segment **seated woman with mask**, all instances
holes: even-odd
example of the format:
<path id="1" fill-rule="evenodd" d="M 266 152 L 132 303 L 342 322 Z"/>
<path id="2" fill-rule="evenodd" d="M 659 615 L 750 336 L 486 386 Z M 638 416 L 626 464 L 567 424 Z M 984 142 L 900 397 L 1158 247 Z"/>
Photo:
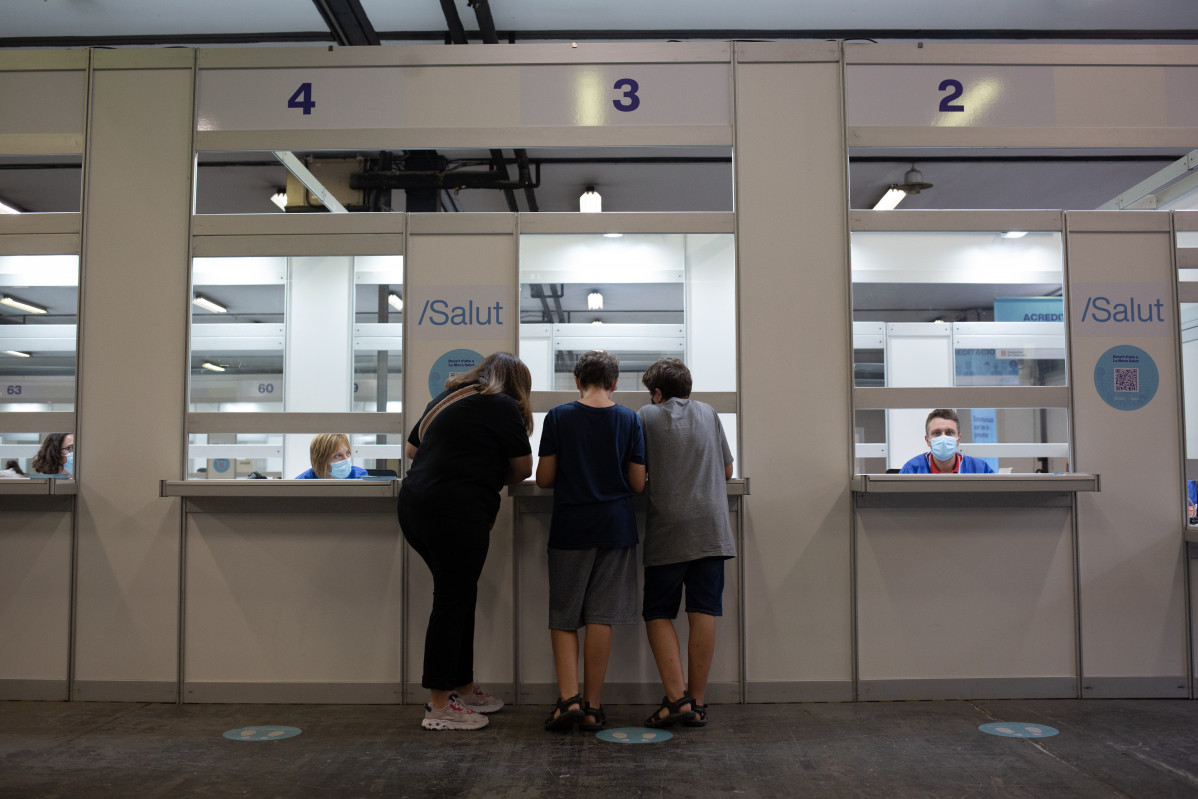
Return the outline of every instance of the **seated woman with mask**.
<path id="1" fill-rule="evenodd" d="M 62 475 L 73 476 L 74 468 L 74 450 L 75 436 L 70 433 L 53 433 L 46 436 L 39 451 L 31 462 L 35 475 Z"/>
<path id="2" fill-rule="evenodd" d="M 352 465 L 350 444 L 347 436 L 343 434 L 318 434 L 312 441 L 310 447 L 310 458 L 311 468 L 298 475 L 295 479 L 352 479 L 361 478 L 367 475 L 367 471 L 363 468 Z"/>

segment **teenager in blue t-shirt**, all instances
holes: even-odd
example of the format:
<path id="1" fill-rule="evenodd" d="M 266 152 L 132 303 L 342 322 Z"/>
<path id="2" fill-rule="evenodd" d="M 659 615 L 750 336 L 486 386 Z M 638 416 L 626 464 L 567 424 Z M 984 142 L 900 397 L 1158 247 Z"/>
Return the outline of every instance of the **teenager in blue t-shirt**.
<path id="1" fill-rule="evenodd" d="M 918 455 L 911 459 L 901 468 L 900 473 L 907 474 L 994 473 L 994 471 L 986 461 L 959 453 L 959 417 L 953 409 L 934 409 L 929 414 L 925 422 L 925 440 L 931 451 Z"/>
<path id="2" fill-rule="evenodd" d="M 631 495 L 645 490 L 644 442 L 637 413 L 610 400 L 619 376 L 619 362 L 614 354 L 596 350 L 583 354 L 573 370 L 581 399 L 552 408 L 544 420 L 536 476 L 537 486 L 555 488 L 548 549 L 550 594 L 549 617 L 559 698 L 544 726 L 549 730 L 566 730 L 577 724 L 584 730 L 598 730 L 606 723 L 600 697 L 610 652 L 612 624 L 638 624 L 636 548 L 638 537 Z M 584 691 L 578 695 L 578 629 L 585 626 Z"/>

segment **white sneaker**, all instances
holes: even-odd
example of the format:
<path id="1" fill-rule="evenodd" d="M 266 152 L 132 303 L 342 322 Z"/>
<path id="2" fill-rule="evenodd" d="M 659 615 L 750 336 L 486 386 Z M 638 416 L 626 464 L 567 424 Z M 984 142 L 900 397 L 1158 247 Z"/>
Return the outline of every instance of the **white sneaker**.
<path id="1" fill-rule="evenodd" d="M 438 709 L 433 708 L 430 704 L 425 703 L 425 716 L 421 725 L 424 729 L 433 730 L 474 730 L 484 728 L 489 722 L 487 717 L 464 707 L 460 702 L 456 694 L 452 694 L 448 703 L 445 707 Z"/>
<path id="2" fill-rule="evenodd" d="M 488 694 L 475 682 L 472 692 L 465 695 L 458 695 L 458 701 L 467 708 L 477 713 L 492 713 L 501 709 L 505 705 L 502 700 Z"/>

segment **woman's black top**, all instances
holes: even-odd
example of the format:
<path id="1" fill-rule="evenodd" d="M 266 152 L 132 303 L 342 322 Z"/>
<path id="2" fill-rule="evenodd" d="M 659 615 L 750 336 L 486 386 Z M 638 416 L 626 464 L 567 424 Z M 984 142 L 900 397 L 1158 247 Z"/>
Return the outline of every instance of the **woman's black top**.
<path id="1" fill-rule="evenodd" d="M 511 459 L 531 454 L 530 441 L 517 402 L 507 395 L 469 395 L 443 408 L 433 419 L 421 440 L 419 432 L 425 415 L 452 391 L 447 390 L 431 400 L 406 440 L 419 449 L 402 483 L 402 492 L 410 493 L 424 502 L 444 502 L 447 512 L 466 506 L 494 517 L 498 510 L 500 501 L 499 492 L 506 481 Z"/>

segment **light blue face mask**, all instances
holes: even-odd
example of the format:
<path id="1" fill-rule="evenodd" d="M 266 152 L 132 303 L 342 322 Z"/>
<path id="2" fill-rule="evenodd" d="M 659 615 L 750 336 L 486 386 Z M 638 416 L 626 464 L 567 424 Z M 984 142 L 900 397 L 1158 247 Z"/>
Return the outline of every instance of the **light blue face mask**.
<path id="1" fill-rule="evenodd" d="M 348 478 L 352 471 L 352 461 L 349 459 L 339 461 L 335 461 L 330 464 L 330 471 L 333 478 L 340 479 Z"/>
<path id="2" fill-rule="evenodd" d="M 64 466 L 65 471 L 73 475 L 74 468 L 73 467 L 73 454 L 75 453 L 71 452 L 67 454 L 66 460 Z"/>
<path id="3" fill-rule="evenodd" d="M 929 439 L 932 453 L 935 458 L 940 461 L 946 461 L 952 458 L 956 454 L 958 443 L 957 439 L 952 436 L 944 435 Z"/>

